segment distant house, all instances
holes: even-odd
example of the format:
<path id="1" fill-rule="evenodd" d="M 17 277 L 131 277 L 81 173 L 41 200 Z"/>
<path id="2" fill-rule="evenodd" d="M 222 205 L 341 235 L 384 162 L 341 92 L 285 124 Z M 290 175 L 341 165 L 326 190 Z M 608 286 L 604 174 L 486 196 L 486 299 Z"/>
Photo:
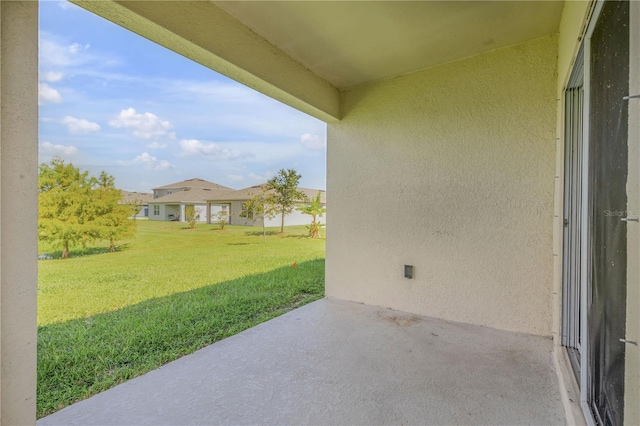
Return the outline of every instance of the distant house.
<path id="1" fill-rule="evenodd" d="M 163 221 L 185 221 L 185 213 L 188 206 L 193 206 L 199 218 L 198 221 L 203 222 L 207 221 L 207 200 L 213 197 L 217 197 L 219 193 L 233 192 L 236 190 L 211 182 L 197 178 L 191 179 L 155 188 L 153 188 L 153 198 L 149 205 L 149 219 Z"/>
<path id="2" fill-rule="evenodd" d="M 229 224 L 238 225 L 262 226 L 262 221 L 248 221 L 240 216 L 243 206 L 245 202 L 261 192 L 264 184 L 254 186 L 230 192 L 219 192 L 208 198 L 206 206 L 209 211 L 213 212 L 220 209 L 224 209 L 229 211 Z M 285 226 L 306 225 L 310 224 L 310 216 L 303 214 L 295 209 L 293 212 L 285 217 Z M 322 190 L 298 187 L 298 191 L 302 192 L 309 200 L 315 198 L 320 191 L 322 205 L 326 206 L 326 191 Z M 280 215 L 270 220 L 265 221 L 265 226 L 280 226 L 281 220 Z M 320 221 L 326 224 L 326 213 Z M 211 224 L 211 218 L 206 222 Z M 306 200 L 298 200 L 302 203 Z"/>
<path id="3" fill-rule="evenodd" d="M 140 218 L 147 217 L 149 216 L 149 204 L 153 199 L 153 195 L 150 193 L 132 192 L 121 190 L 122 198 L 119 204 L 137 205 L 141 208 L 134 217 Z"/>
<path id="4" fill-rule="evenodd" d="M 215 216 L 219 211 L 226 210 L 228 214 L 228 224 L 241 225 L 261 226 L 262 222 L 248 221 L 240 216 L 244 203 L 260 192 L 264 184 L 237 190 L 198 178 L 194 178 L 153 189 L 153 198 L 149 203 L 149 219 L 161 221 L 186 221 L 186 210 L 189 205 L 194 207 L 199 222 L 213 223 L 217 221 Z M 302 225 L 310 224 L 310 217 L 295 210 L 285 218 L 285 226 Z M 322 190 L 298 187 L 298 190 L 306 195 L 308 199 L 315 198 L 320 191 L 322 204 L 326 205 L 326 192 Z M 266 221 L 266 226 L 279 226 L 281 220 L 279 216 L 271 220 Z M 326 216 L 322 217 L 321 222 L 326 223 Z M 299 200 L 301 204 L 306 200 Z"/>

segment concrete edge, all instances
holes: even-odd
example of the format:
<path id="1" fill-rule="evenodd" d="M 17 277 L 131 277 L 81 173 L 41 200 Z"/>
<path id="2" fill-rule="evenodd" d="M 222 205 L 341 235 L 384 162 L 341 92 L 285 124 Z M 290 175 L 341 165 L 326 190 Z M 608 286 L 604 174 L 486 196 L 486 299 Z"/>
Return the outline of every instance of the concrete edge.
<path id="1" fill-rule="evenodd" d="M 565 414 L 565 421 L 567 425 L 586 426 L 587 422 L 582 411 L 580 401 L 581 397 L 580 388 L 574 376 L 567 353 L 562 346 L 556 345 L 554 349 L 554 354 L 553 359 L 554 365 L 558 378 L 559 389 L 561 397 L 561 401 Z"/>

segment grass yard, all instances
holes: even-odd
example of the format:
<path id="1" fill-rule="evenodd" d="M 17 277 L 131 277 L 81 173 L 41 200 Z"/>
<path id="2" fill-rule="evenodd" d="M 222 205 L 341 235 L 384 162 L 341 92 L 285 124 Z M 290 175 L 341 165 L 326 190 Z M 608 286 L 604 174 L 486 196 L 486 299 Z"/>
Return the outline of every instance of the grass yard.
<path id="1" fill-rule="evenodd" d="M 264 244 L 260 228 L 227 226 L 222 232 L 213 225 L 198 225 L 196 229 L 185 229 L 182 223 L 138 221 L 137 236 L 116 253 L 101 253 L 100 249 L 87 250 L 85 254 L 72 252 L 71 260 L 39 260 L 38 317 L 38 418 L 151 370 L 205 346 L 322 297 L 324 292 L 324 241 L 305 238 L 306 227 L 290 227 L 282 237 L 272 228 Z M 40 251 L 58 255 L 43 245 Z"/>

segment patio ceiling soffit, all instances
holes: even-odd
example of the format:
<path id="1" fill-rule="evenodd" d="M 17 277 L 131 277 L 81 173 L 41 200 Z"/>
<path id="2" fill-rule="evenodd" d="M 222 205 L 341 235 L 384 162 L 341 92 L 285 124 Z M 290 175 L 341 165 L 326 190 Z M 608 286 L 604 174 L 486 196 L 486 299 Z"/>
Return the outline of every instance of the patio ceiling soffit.
<path id="1" fill-rule="evenodd" d="M 111 1 L 70 0 L 75 4 L 108 20 L 262 93 L 326 122 L 340 120 L 340 97 L 339 90 L 254 32 L 212 2 L 202 1 Z"/>

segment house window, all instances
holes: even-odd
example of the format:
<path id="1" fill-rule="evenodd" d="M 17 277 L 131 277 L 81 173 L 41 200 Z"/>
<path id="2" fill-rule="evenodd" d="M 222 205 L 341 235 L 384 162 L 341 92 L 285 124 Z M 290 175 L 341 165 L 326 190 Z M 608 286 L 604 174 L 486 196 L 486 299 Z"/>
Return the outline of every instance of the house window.
<path id="1" fill-rule="evenodd" d="M 160 206 L 158 205 L 154 205 L 153 208 L 153 212 L 154 216 L 156 216 L 160 215 Z"/>
<path id="2" fill-rule="evenodd" d="M 166 193 L 166 195 L 168 195 L 172 194 L 172 190 L 167 190 Z"/>

